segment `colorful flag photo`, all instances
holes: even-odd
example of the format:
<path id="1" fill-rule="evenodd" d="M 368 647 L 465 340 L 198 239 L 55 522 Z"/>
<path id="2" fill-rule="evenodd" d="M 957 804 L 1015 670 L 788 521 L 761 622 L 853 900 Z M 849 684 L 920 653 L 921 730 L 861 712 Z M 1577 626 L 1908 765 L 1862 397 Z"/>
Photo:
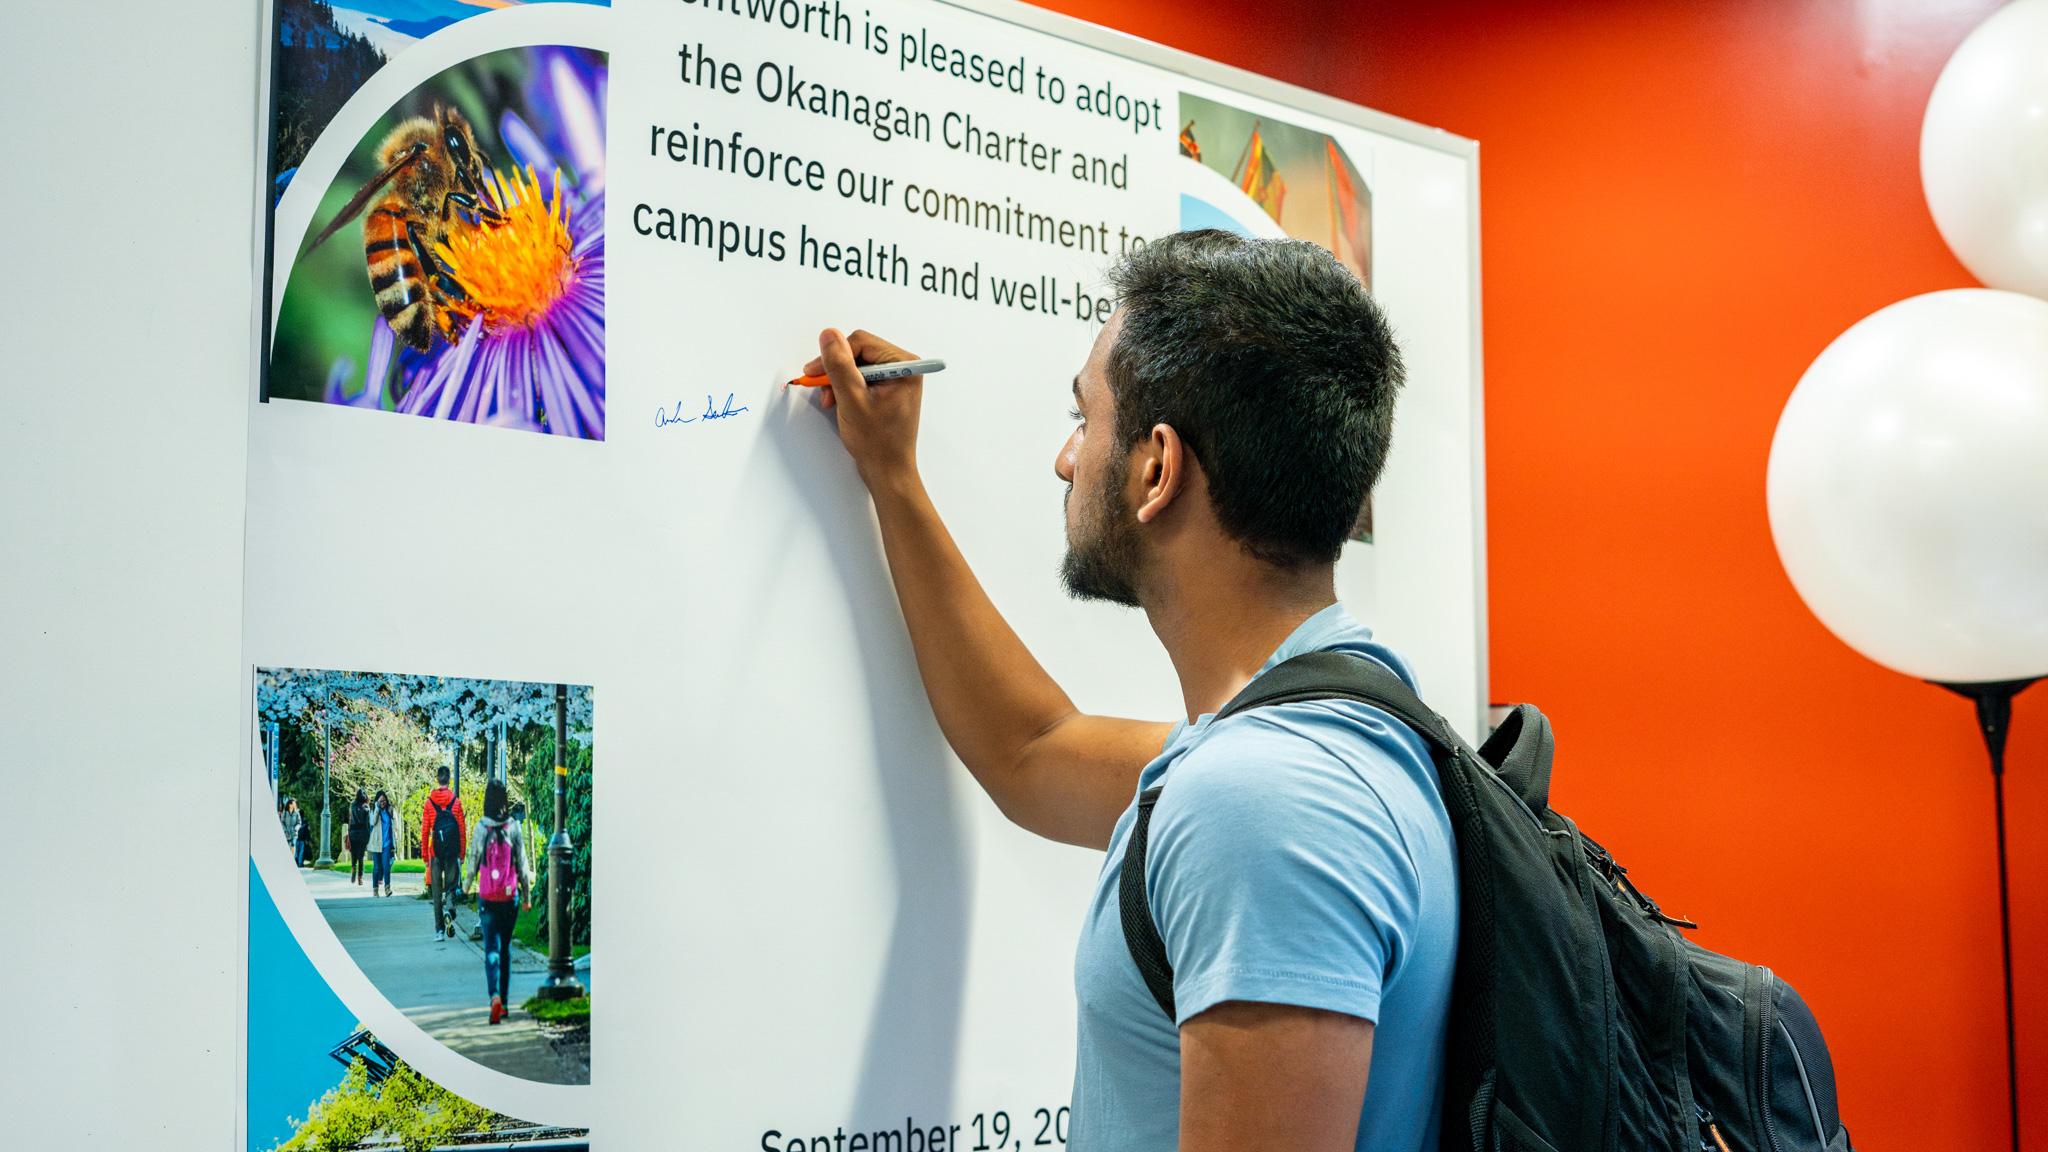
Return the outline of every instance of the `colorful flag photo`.
<path id="1" fill-rule="evenodd" d="M 1287 235 L 1327 247 L 1371 288 L 1371 190 L 1342 145 L 1330 135 L 1182 92 L 1179 105 L 1179 154 L 1224 177 Z"/>

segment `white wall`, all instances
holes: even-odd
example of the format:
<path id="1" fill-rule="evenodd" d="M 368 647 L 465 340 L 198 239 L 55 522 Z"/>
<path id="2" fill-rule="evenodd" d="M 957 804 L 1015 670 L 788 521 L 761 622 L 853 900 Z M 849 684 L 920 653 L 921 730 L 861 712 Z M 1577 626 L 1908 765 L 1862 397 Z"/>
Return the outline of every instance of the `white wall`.
<path id="1" fill-rule="evenodd" d="M 8 1040 L 0 1049 L 0 1107 L 10 1148 L 227 1148 L 234 1130 L 243 857 L 239 848 L 241 579 L 246 389 L 250 378 L 256 4 L 8 2 L 0 11 L 0 135 L 5 269 L 0 301 L 0 747 L 0 841 L 9 864 L 0 878 L 0 986 L 6 990 Z"/>

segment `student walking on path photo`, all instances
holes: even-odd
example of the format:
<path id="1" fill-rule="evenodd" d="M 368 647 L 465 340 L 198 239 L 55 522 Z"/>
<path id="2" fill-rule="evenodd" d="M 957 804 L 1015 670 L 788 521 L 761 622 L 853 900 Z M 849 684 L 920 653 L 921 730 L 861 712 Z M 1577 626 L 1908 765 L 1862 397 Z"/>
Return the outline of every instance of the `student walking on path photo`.
<path id="1" fill-rule="evenodd" d="M 437 772 L 437 787 L 429 793 L 421 812 L 421 838 L 434 920 L 434 940 L 453 939 L 456 926 L 454 911 L 460 892 L 460 869 L 466 846 L 466 831 L 461 801 L 449 787 L 450 769 L 443 765 Z"/>
<path id="2" fill-rule="evenodd" d="M 471 879 L 467 887 L 476 891 L 482 933 L 485 980 L 490 1002 L 489 1023 L 496 1025 L 505 1017 L 512 960 L 512 935 L 519 908 L 530 905 L 533 879 L 524 845 L 523 825 L 509 817 L 506 785 L 494 780 L 486 786 L 483 815 L 468 853 L 465 874 Z"/>
<path id="3" fill-rule="evenodd" d="M 368 796 L 364 789 L 358 788 L 349 810 L 346 841 L 351 863 L 351 883 L 357 885 L 362 883 L 370 826 L 370 810 Z"/>
<path id="4" fill-rule="evenodd" d="M 367 849 L 372 865 L 371 876 L 372 896 L 377 895 L 380 887 L 384 895 L 391 895 L 392 863 L 396 838 L 395 818 L 387 793 L 381 788 L 376 794 L 370 809 Z"/>
<path id="5" fill-rule="evenodd" d="M 302 863 L 302 856 L 300 846 L 304 821 L 296 800 L 287 798 L 280 811 L 280 820 L 285 837 L 295 865 Z"/>

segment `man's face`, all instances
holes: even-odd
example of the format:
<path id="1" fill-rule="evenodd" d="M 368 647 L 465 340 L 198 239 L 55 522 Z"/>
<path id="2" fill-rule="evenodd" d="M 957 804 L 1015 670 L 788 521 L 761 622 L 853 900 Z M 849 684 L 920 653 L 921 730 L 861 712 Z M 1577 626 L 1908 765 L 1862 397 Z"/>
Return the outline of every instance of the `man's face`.
<path id="1" fill-rule="evenodd" d="M 1069 486 L 1065 499 L 1065 524 L 1068 549 L 1060 573 L 1069 594 L 1075 598 L 1101 600 L 1129 607 L 1139 606 L 1136 584 L 1141 563 L 1135 520 L 1126 504 L 1124 488 L 1128 480 L 1128 453 L 1116 434 L 1113 402 L 1105 372 L 1106 362 L 1121 329 L 1124 313 L 1120 310 L 1113 314 L 1098 336 L 1081 371 L 1074 380 L 1077 426 L 1056 457 L 1055 472 Z"/>

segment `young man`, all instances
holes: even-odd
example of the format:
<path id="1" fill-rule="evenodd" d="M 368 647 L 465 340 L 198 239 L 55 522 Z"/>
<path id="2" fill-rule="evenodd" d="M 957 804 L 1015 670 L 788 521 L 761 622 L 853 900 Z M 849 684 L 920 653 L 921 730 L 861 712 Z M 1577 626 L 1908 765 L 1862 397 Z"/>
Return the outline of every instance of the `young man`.
<path id="1" fill-rule="evenodd" d="M 461 863 L 465 856 L 466 832 L 461 802 L 449 787 L 451 775 L 447 765 L 437 769 L 437 787 L 429 793 L 421 812 L 421 839 L 434 918 L 434 940 L 453 939 L 455 932 L 455 907 L 460 891 Z"/>
<path id="2" fill-rule="evenodd" d="M 1171 725 L 1082 714 L 1028 652 L 980 588 L 921 486 L 915 451 L 922 380 L 866 386 L 856 364 L 915 358 L 870 334 L 824 332 L 810 372 L 828 371 L 827 405 L 877 509 L 885 551 L 928 695 L 948 741 L 1005 814 L 1031 832 L 1108 851 L 1077 950 L 1078 1042 L 1072 1152 L 1419 1152 L 1436 1147 L 1457 918 L 1453 841 L 1426 746 L 1392 717 L 1361 704 L 1322 702 L 1269 707 L 1212 724 L 1213 714 L 1259 673 L 1298 653 L 1332 648 L 1376 660 L 1412 682 L 1404 663 L 1336 604 L 1332 568 L 1385 459 L 1402 365 L 1386 323 L 1357 280 L 1327 253 L 1305 242 L 1249 240 L 1214 231 L 1173 235 L 1127 257 L 1110 273 L 1119 303 L 1074 382 L 1077 424 L 1054 463 L 1067 488 L 1065 582 L 1071 594 L 1143 609 L 1178 673 L 1187 718 Z M 1174 970 L 1176 1020 L 1167 1019 L 1128 954 L 1119 916 L 1117 881 L 1139 789 L 1162 783 L 1145 870 L 1150 907 Z"/>

